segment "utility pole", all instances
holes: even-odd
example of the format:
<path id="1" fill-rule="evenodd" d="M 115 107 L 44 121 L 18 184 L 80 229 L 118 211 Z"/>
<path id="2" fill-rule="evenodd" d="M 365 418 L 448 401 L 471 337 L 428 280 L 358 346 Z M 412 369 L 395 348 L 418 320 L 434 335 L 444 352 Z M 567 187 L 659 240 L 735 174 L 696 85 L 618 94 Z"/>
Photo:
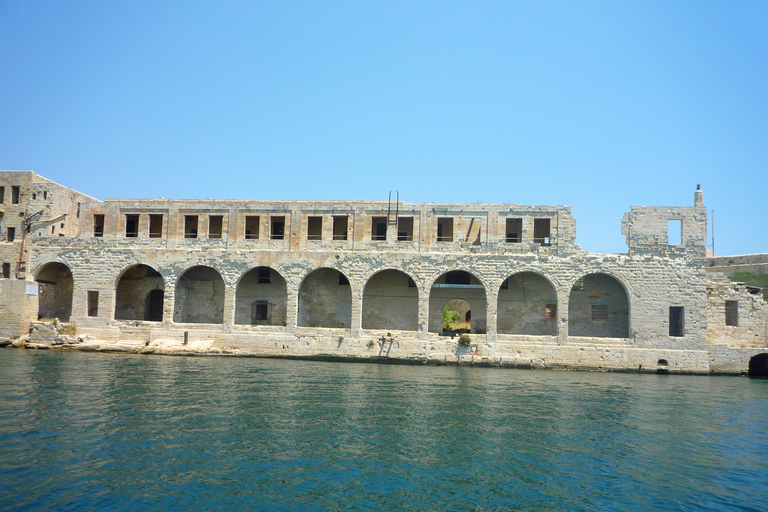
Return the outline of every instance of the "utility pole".
<path id="1" fill-rule="evenodd" d="M 714 223 L 714 210 L 711 210 L 711 216 L 712 222 L 711 220 L 712 228 L 712 251 L 714 257 L 715 255 L 715 244 Z"/>

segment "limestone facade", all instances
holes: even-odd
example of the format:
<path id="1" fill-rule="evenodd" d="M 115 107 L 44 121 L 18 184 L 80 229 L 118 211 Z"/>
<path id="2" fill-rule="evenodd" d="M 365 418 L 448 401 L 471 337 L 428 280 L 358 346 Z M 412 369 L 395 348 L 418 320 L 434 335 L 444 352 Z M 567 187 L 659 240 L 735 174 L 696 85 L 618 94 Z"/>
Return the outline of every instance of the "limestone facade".
<path id="1" fill-rule="evenodd" d="M 690 207 L 632 207 L 621 222 L 629 250 L 626 254 L 587 254 L 576 243 L 576 224 L 568 206 L 539 206 L 343 201 L 97 200 L 68 189 L 55 189 L 55 196 L 68 196 L 44 211 L 31 225 L 23 248 L 14 245 L 6 254 L 22 254 L 22 272 L 9 277 L 39 289 L 33 314 L 74 322 L 78 332 L 107 344 L 133 342 L 139 347 L 202 346 L 213 352 L 293 357 L 384 358 L 433 363 L 467 362 L 497 365 L 707 373 L 714 368 L 727 373 L 744 373 L 751 353 L 767 352 L 765 324 L 768 314 L 765 302 L 707 278 L 706 211 L 700 189 Z M 0 172 L 0 187 L 19 182 L 19 205 L 2 204 L 4 220 L 36 208 L 42 188 L 35 183 L 52 183 L 32 173 Z M 444 332 L 443 309 L 448 301 L 462 300 L 471 342 L 468 347 L 459 346 L 457 336 Z M 719 327 L 725 300 L 737 302 L 740 324 Z M 727 365 L 711 358 L 726 348 L 740 355 L 726 354 Z M 65 222 L 58 217 L 68 204 Z"/>

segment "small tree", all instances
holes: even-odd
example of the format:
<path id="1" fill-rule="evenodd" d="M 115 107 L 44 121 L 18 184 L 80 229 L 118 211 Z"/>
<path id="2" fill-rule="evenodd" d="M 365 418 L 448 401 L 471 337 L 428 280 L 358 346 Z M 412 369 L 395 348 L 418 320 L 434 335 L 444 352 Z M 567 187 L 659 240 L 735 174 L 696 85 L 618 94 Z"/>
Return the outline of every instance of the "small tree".
<path id="1" fill-rule="evenodd" d="M 468 334 L 464 333 L 459 336 L 458 343 L 461 346 L 466 347 L 470 346 L 471 342 L 471 338 Z"/>
<path id="2" fill-rule="evenodd" d="M 448 331 L 451 327 L 451 324 L 454 324 L 457 320 L 459 316 L 459 312 L 449 308 L 448 304 L 445 304 L 443 312 L 443 329 Z"/>

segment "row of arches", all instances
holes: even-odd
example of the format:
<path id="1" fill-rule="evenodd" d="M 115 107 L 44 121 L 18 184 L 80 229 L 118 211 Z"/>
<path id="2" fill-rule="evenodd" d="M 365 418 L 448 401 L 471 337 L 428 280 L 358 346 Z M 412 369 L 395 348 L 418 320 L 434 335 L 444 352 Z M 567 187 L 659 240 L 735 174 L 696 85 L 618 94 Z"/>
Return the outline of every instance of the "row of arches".
<path id="1" fill-rule="evenodd" d="M 558 335 L 559 319 L 568 320 L 568 335 L 596 337 L 627 337 L 629 329 L 629 301 L 623 285 L 613 277 L 602 273 L 587 274 L 573 285 L 568 297 L 567 316 L 558 310 L 557 290 L 547 278 L 534 272 L 524 271 L 512 275 L 502 283 L 496 298 L 496 330 L 497 334 Z M 377 272 L 369 278 L 362 291 L 361 327 L 365 329 L 420 330 L 420 295 L 414 280 L 404 271 L 388 269 Z M 319 268 L 309 273 L 298 288 L 296 325 L 301 327 L 346 328 L 352 325 L 353 297 L 347 277 L 335 268 Z M 446 328 L 444 313 L 447 308 L 455 308 L 467 331 L 478 333 L 487 332 L 488 300 L 485 287 L 475 275 L 465 271 L 448 271 L 435 280 L 428 293 L 427 329 L 431 332 L 443 332 Z M 245 273 L 235 285 L 234 324 L 285 326 L 289 320 L 289 294 L 286 279 L 272 267 L 256 267 Z M 219 324 L 224 322 L 226 286 L 221 274 L 210 266 L 193 266 L 180 275 L 175 284 L 172 313 L 174 322 Z M 125 270 L 116 283 L 114 310 L 114 320 L 164 321 L 166 294 L 164 277 L 155 269 L 145 264 L 137 264 Z M 71 314 L 73 283 L 71 270 L 63 263 L 49 263 L 40 269 L 36 278 L 40 285 L 40 316 L 68 320 Z"/>

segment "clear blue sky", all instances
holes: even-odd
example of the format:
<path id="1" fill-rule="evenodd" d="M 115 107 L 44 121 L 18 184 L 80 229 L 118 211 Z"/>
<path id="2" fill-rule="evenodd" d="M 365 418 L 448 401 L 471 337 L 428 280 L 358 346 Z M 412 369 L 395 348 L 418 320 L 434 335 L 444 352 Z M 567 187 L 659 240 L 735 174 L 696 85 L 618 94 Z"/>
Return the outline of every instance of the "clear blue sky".
<path id="1" fill-rule="evenodd" d="M 619 221 L 631 205 L 692 205 L 696 184 L 701 183 L 708 211 L 715 210 L 716 252 L 721 255 L 768 251 L 768 1 L 447 2 L 242 2 L 0 1 L 0 170 L 30 170 L 98 198 L 142 197 L 248 199 L 301 199 L 386 200 L 389 190 L 398 190 L 405 202 L 466 202 L 571 205 L 577 220 L 577 242 L 590 252 L 626 252 Z"/>

